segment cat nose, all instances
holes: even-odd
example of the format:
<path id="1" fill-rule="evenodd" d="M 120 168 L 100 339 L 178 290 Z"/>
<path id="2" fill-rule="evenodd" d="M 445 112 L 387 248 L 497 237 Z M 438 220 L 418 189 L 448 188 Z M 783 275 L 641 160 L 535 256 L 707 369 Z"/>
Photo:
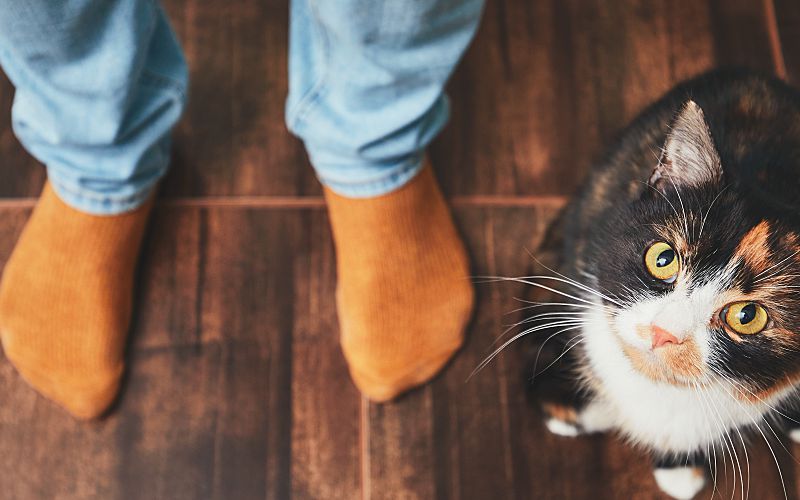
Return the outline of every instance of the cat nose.
<path id="1" fill-rule="evenodd" d="M 676 344 L 681 344 L 683 340 L 680 340 L 670 332 L 656 325 L 651 325 L 652 343 L 652 348 L 654 349 L 662 346 L 669 343 Z"/>

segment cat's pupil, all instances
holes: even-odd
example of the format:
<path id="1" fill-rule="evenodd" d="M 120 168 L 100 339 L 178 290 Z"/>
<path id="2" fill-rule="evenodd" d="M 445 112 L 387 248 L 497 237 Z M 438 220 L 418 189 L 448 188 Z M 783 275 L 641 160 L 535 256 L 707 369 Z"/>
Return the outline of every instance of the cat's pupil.
<path id="1" fill-rule="evenodd" d="M 744 325 L 748 323 L 754 319 L 756 314 L 756 309 L 754 304 L 748 304 L 747 306 L 743 307 L 737 316 L 740 323 Z"/>
<path id="2" fill-rule="evenodd" d="M 671 249 L 666 249 L 659 254 L 655 262 L 657 267 L 664 267 L 670 264 L 674 260 L 675 256 L 675 252 Z"/>

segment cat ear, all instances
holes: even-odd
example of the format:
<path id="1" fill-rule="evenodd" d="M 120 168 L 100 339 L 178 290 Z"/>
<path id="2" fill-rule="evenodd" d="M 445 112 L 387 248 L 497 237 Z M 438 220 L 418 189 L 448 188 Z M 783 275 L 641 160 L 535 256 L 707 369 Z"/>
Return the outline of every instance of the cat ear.
<path id="1" fill-rule="evenodd" d="M 649 180 L 649 184 L 659 189 L 664 189 L 666 185 L 673 183 L 677 186 L 698 186 L 702 184 L 715 182 L 720 180 L 722 176 L 721 162 L 702 110 L 694 101 L 689 100 L 683 107 L 675 119 L 666 140 L 661 158 Z"/>

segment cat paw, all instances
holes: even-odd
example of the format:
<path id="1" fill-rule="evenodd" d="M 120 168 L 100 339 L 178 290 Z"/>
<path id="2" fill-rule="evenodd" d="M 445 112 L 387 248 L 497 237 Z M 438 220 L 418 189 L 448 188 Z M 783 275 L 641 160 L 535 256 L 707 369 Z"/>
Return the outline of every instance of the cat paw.
<path id="1" fill-rule="evenodd" d="M 580 435 L 604 432 L 614 427 L 612 415 L 602 403 L 594 401 L 579 410 L 568 406 L 551 403 L 541 405 L 545 415 L 545 423 L 548 429 L 554 434 L 562 436 L 573 437 Z"/>
<path id="2" fill-rule="evenodd" d="M 551 417 L 546 420 L 545 424 L 550 432 L 556 435 L 567 437 L 575 437 L 581 434 L 580 428 L 571 423 Z"/>
<path id="3" fill-rule="evenodd" d="M 679 500 L 690 500 L 705 486 L 706 478 L 702 469 L 698 467 L 678 467 L 676 468 L 658 468 L 654 470 L 654 474 L 656 482 L 661 490 L 668 495 Z"/>
<path id="4" fill-rule="evenodd" d="M 545 403 L 541 406 L 545 414 L 545 425 L 551 433 L 561 436 L 570 437 L 575 437 L 583 433 L 578 421 L 578 413 L 574 408 L 554 403 Z"/>

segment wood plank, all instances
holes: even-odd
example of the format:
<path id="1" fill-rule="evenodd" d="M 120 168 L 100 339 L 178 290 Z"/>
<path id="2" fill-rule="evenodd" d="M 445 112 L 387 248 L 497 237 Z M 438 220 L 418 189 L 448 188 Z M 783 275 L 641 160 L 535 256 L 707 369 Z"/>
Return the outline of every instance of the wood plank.
<path id="1" fill-rule="evenodd" d="M 28 388 L 4 359 L 0 366 L 0 463 L 7 472 L 0 477 L 0 488 L 15 498 L 289 498 L 354 498 L 359 490 L 359 396 L 348 377 L 335 329 L 333 251 L 322 210 L 267 210 L 160 207 L 156 210 L 140 270 L 137 320 L 132 333 L 128 372 L 119 403 L 109 417 L 96 425 L 79 424 Z M 0 212 L 0 263 L 5 261 L 29 211 L 6 208 Z M 48 469 L 48 481 L 40 473 Z"/>
<path id="2" fill-rule="evenodd" d="M 466 347 L 437 381 L 388 405 L 361 405 L 338 348 L 333 300 L 334 260 L 324 213 L 318 210 L 270 210 L 159 208 L 153 225 L 139 289 L 140 317 L 133 334 L 129 373 L 120 402 L 110 417 L 94 425 L 77 424 L 22 383 L 8 362 L 0 362 L 0 464 L 7 473 L 0 477 L 0 487 L 13 498 L 287 498 L 354 498 L 363 485 L 365 498 L 594 498 L 659 498 L 645 457 L 610 436 L 566 440 L 547 433 L 534 409 L 524 400 L 521 352 L 512 348 L 467 382 L 468 373 L 485 357 L 502 324 L 519 320 L 520 314 L 502 315 L 518 306 L 511 298 L 526 291 L 498 284 L 479 286 L 479 308 Z M 524 275 L 533 269 L 525 247 L 534 249 L 553 208 L 471 208 L 456 210 L 474 259 L 476 274 Z M 756 444 L 750 454 L 752 490 L 777 495 L 780 482 L 767 449 Z M 0 261 L 6 260 L 28 211 L 4 209 L 0 214 Z M 722 498 L 728 498 L 732 484 L 722 477 Z M 776 448 L 784 472 L 793 464 Z M 359 443 L 359 413 L 368 424 Z M 791 471 L 786 474 L 789 490 L 796 489 Z M 206 269 L 204 281 L 191 270 Z M 205 297 L 197 310 L 196 292 Z M 368 453 L 359 461 L 359 445 Z M 205 258 L 195 255 L 205 247 Z M 48 470 L 46 482 L 39 471 Z"/>
<path id="3" fill-rule="evenodd" d="M 508 394 L 508 378 L 521 378 L 521 371 L 515 372 L 516 365 L 510 366 L 505 355 L 467 382 L 469 374 L 487 353 L 494 337 L 500 330 L 500 322 L 512 319 L 499 313 L 495 286 L 477 286 L 478 305 L 466 345 L 445 371 L 432 385 L 415 391 L 390 404 L 368 406 L 368 457 L 365 498 L 517 498 L 511 443 L 517 430 L 509 428 L 509 413 L 519 410 L 509 399 L 517 400 L 516 394 Z M 531 209 L 475 209 L 458 209 L 456 213 L 470 248 L 476 274 L 493 274 L 518 271 L 523 274 L 529 265 L 514 265 L 530 259 L 524 250 L 525 244 L 538 237 L 539 213 Z M 494 231 L 513 225 L 522 239 L 516 247 L 520 251 L 498 268 L 494 261 Z"/>
<path id="4" fill-rule="evenodd" d="M 718 65 L 736 64 L 767 70 L 772 69 L 762 1 L 709 2 L 646 0 L 539 2 L 504 0 L 489 2 L 477 37 L 450 85 L 453 110 L 450 124 L 431 152 L 434 164 L 438 167 L 445 191 L 451 194 L 569 194 L 575 189 L 594 158 L 603 153 L 603 148 L 636 113 L 681 80 Z"/>
<path id="5" fill-rule="evenodd" d="M 433 415 L 433 387 L 427 386 L 387 404 L 379 405 L 365 401 L 364 429 L 365 439 L 362 460 L 364 461 L 362 498 L 367 499 L 422 499 L 437 498 L 441 463 L 439 457 L 446 449 L 437 447 Z"/>
<path id="6" fill-rule="evenodd" d="M 770 26 L 773 22 L 768 11 L 765 7 L 770 0 L 761 1 L 745 0 L 710 0 L 709 5 L 717 65 L 750 67 L 767 72 L 775 72 L 781 69 L 776 67 L 771 40 Z"/>
<path id="7" fill-rule="evenodd" d="M 774 0 L 774 13 L 776 21 L 776 27 L 779 37 L 781 53 L 785 62 L 788 80 L 795 85 L 800 85 L 800 3 L 789 0 Z"/>
<path id="8" fill-rule="evenodd" d="M 163 184 L 162 196 L 288 195 L 320 194 L 321 190 L 309 165 L 301 143 L 291 136 L 284 125 L 283 110 L 287 86 L 288 1 L 239 0 L 228 2 L 207 2 L 199 0 L 165 0 L 163 4 L 182 43 L 191 73 L 189 105 L 181 122 L 174 133 L 172 166 Z M 0 197 L 37 196 L 45 176 L 38 163 L 25 153 L 13 134 L 10 124 L 10 110 L 14 90 L 4 75 L 0 75 L 0 180 Z"/>
<path id="9" fill-rule="evenodd" d="M 288 1 L 239 0 L 226 2 L 209 2 L 201 0 L 165 0 L 164 4 L 184 49 L 191 71 L 190 101 L 184 118 L 176 131 L 173 168 L 165 181 L 164 194 L 181 196 L 262 195 L 298 195 L 319 194 L 320 190 L 300 143 L 291 137 L 284 124 L 283 111 L 287 88 Z"/>
<path id="10" fill-rule="evenodd" d="M 295 224 L 302 235 L 294 246 L 294 287 L 295 293 L 292 347 L 292 468 L 291 472 L 292 497 L 299 499 L 316 499 L 347 500 L 359 497 L 361 488 L 360 395 L 350 380 L 345 361 L 339 346 L 338 327 L 334 302 L 335 290 L 335 260 L 328 222 L 323 210 L 304 211 Z"/>
<path id="11" fill-rule="evenodd" d="M 484 194 L 563 194 L 572 192 L 591 162 L 611 137 L 638 111 L 678 81 L 716 65 L 738 64 L 771 71 L 772 61 L 762 1 L 752 0 L 698 2 L 649 0 L 540 2 L 505 0 L 488 3 L 479 34 L 450 86 L 453 106 L 451 123 L 431 152 L 446 192 L 455 195 Z M 320 191 L 300 143 L 290 136 L 283 123 L 283 105 L 286 92 L 287 2 L 252 0 L 205 2 L 198 0 L 168 0 L 164 3 L 185 49 L 192 76 L 190 105 L 175 135 L 173 168 L 164 182 L 164 196 L 317 195 Z M 44 175 L 13 139 L 7 118 L 0 122 L 0 178 L 9 179 L 0 186 L 0 196 L 36 196 Z M 11 92 L 7 82 L 0 82 L 0 109 L 9 110 Z"/>
<path id="12" fill-rule="evenodd" d="M 0 199 L 24 196 L 38 196 L 45 179 L 45 171 L 24 149 L 14 135 L 11 125 L 11 109 L 13 100 L 14 90 L 10 82 L 0 68 Z"/>

